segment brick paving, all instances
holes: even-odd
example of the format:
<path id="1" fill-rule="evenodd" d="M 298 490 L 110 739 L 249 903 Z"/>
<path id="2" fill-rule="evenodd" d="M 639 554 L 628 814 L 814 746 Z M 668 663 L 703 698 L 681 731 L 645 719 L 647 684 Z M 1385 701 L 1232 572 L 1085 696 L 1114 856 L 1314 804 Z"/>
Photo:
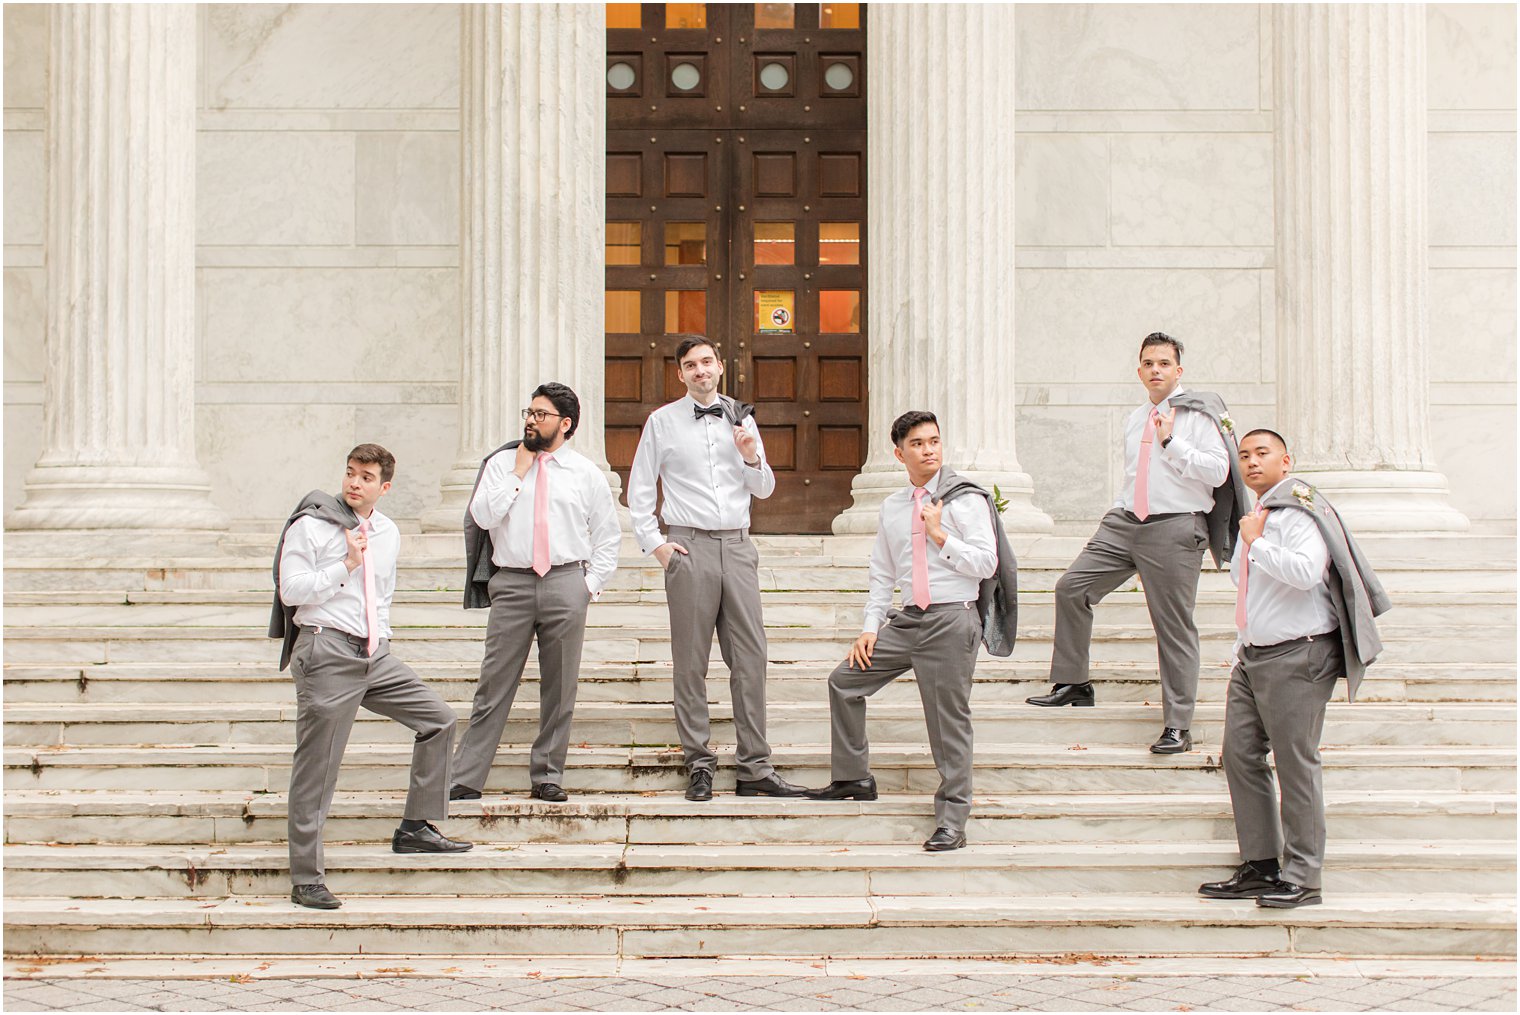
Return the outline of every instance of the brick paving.
<path id="1" fill-rule="evenodd" d="M 809 976 L 476 978 L 142 980 L 138 979 L 6 979 L 3 1006 L 10 1011 L 918 1011 L 1252 1011 L 1516 1011 L 1516 984 L 1502 977 L 1228 976 L 1173 976 L 906 975 L 890 977 Z"/>

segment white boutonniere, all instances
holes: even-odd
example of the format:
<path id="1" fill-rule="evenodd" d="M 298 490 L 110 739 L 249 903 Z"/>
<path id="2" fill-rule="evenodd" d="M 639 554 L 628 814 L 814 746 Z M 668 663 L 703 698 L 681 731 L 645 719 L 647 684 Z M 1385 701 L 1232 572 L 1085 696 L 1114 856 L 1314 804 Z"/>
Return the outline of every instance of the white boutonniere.
<path id="1" fill-rule="evenodd" d="M 1313 494 L 1314 492 L 1311 487 L 1301 483 L 1295 483 L 1291 488 L 1291 493 L 1305 509 L 1314 510 Z"/>
<path id="2" fill-rule="evenodd" d="M 1235 426 L 1231 417 L 1227 414 L 1221 414 L 1219 418 L 1220 424 L 1224 431 L 1232 436 L 1235 434 Z"/>

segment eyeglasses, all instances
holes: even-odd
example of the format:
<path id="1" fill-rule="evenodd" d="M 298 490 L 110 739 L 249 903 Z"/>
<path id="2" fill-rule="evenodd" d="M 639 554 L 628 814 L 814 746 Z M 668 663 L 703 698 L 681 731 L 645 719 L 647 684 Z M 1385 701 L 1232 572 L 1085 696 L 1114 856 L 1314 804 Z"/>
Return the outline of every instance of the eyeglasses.
<path id="1" fill-rule="evenodd" d="M 531 419 L 536 423 L 541 424 L 549 417 L 565 418 L 562 414 L 554 413 L 539 409 L 525 409 L 521 409 L 521 418 L 525 421 Z"/>

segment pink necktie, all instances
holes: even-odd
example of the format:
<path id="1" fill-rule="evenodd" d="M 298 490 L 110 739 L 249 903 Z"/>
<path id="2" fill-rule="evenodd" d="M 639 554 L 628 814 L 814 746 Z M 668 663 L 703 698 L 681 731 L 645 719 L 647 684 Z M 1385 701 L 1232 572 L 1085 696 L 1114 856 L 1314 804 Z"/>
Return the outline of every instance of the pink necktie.
<path id="1" fill-rule="evenodd" d="M 1249 548 L 1243 546 L 1240 568 L 1235 615 L 1237 629 L 1244 633 L 1247 625 L 1247 596 L 1249 565 Z M 1258 503 L 1252 514 L 1263 514 L 1267 511 L 1262 505 Z"/>
<path id="2" fill-rule="evenodd" d="M 1142 432 L 1135 484 L 1135 514 L 1142 522 L 1150 515 L 1148 480 L 1151 457 L 1159 411 L 1153 407 Z"/>
<path id="3" fill-rule="evenodd" d="M 550 569 L 549 513 L 550 515 L 548 463 L 554 459 L 551 453 L 540 453 L 538 460 L 538 473 L 536 478 L 533 541 L 533 570 L 542 578 Z"/>
<path id="4" fill-rule="evenodd" d="M 912 600 L 921 609 L 925 609 L 931 604 L 927 563 L 927 541 L 925 525 L 922 516 L 922 504 L 927 491 L 921 487 L 914 490 L 911 517 L 912 551 Z"/>
<path id="5" fill-rule="evenodd" d="M 377 601 L 374 572 L 371 563 L 371 554 L 367 541 L 362 554 L 362 565 L 364 572 L 364 590 L 367 638 L 367 655 L 373 657 L 380 641 L 377 609 Z M 359 532 L 367 537 L 371 530 L 371 522 L 367 519 L 360 523 Z"/>

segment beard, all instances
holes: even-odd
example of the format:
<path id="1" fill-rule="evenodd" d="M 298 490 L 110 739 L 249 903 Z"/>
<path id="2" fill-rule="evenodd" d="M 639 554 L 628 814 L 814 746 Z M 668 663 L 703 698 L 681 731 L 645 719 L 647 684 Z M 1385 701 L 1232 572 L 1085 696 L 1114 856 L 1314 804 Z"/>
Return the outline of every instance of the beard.
<path id="1" fill-rule="evenodd" d="M 530 428 L 524 430 L 523 444 L 529 451 L 537 453 L 547 450 L 553 441 L 553 437 L 545 437 L 534 428 Z"/>

